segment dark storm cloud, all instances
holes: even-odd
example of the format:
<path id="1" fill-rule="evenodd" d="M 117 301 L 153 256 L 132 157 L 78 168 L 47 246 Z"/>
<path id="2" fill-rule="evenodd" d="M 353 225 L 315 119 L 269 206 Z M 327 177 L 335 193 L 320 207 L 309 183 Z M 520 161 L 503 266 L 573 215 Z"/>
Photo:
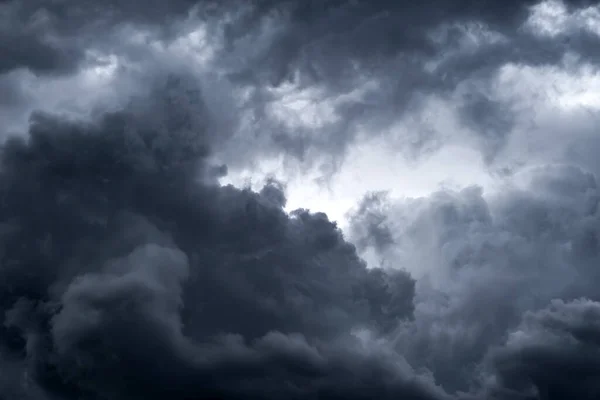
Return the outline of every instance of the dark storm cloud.
<path id="1" fill-rule="evenodd" d="M 495 374 L 489 393 L 500 399 L 541 398 L 550 400 L 567 398 L 596 399 L 600 394 L 598 380 L 600 373 L 599 353 L 600 335 L 600 303 L 585 299 L 576 299 L 569 302 L 556 300 L 547 308 L 534 312 L 528 312 L 519 327 L 511 333 L 506 344 L 494 351 L 491 360 Z M 523 393 L 528 393 L 530 397 L 524 397 Z"/>
<path id="2" fill-rule="evenodd" d="M 192 1 L 177 1 L 166 3 L 158 1 L 139 3 L 132 1 L 123 2 L 115 1 L 99 3 L 88 1 L 75 2 L 62 0 L 49 2 L 45 1 L 29 0 L 27 1 L 5 1 L 0 4 L 0 16 L 2 23 L 0 30 L 0 41 L 2 52 L 0 59 L 0 74 L 19 68 L 26 68 L 37 74 L 62 74 L 72 72 L 84 58 L 89 45 L 99 45 L 105 40 L 110 40 L 111 29 L 128 24 L 151 26 L 155 29 L 161 29 L 168 33 L 171 24 L 178 19 L 184 18 L 196 2 Z"/>
<path id="3" fill-rule="evenodd" d="M 417 278 L 414 321 L 402 324 L 397 333 L 397 348 L 415 368 L 422 366 L 431 369 L 438 382 L 449 390 L 474 390 L 477 399 L 484 395 L 476 387 L 492 385 L 499 398 L 515 398 L 549 399 L 598 395 L 595 386 L 586 385 L 598 376 L 587 346 L 595 346 L 593 335 L 597 324 L 592 310 L 598 298 L 597 287 L 599 280 L 597 265 L 600 255 L 598 244 L 598 190 L 595 176 L 574 166 L 549 166 L 530 169 L 514 179 L 521 182 L 519 187 L 509 187 L 501 193 L 483 198 L 481 189 L 471 188 L 458 192 L 444 191 L 419 200 L 378 203 L 375 208 L 359 208 L 351 221 L 358 226 L 350 230 L 355 235 L 372 235 L 365 227 L 370 215 L 377 214 L 379 219 L 384 219 L 394 245 L 383 248 L 371 245 L 380 256 L 389 263 L 408 268 Z M 480 374 L 491 358 L 497 383 L 491 385 L 490 373 Z M 507 335 L 515 332 L 506 349 L 495 351 L 494 347 L 503 346 Z M 532 387 L 541 392 L 540 397 L 526 397 Z M 552 300 L 561 299 L 551 311 L 543 311 Z M 564 329 L 567 348 L 552 338 L 561 338 Z M 570 305 L 562 304 L 581 297 L 590 299 Z M 365 242 L 367 237 L 351 237 L 353 241 Z M 518 327 L 524 314 L 524 327 Z"/>
<path id="4" fill-rule="evenodd" d="M 559 64 L 567 52 L 579 55 L 582 60 L 597 62 L 594 49 L 598 46 L 598 36 L 583 29 L 572 29 L 555 37 L 540 36 L 523 27 L 535 2 L 468 2 L 430 1 L 417 5 L 407 2 L 373 1 L 279 2 L 261 2 L 225 26 L 225 51 L 219 64 L 233 80 L 262 87 L 292 83 L 300 88 L 313 86 L 325 88 L 326 98 L 334 99 L 360 87 L 368 80 L 377 83 L 357 99 L 334 107 L 334 112 L 340 119 L 321 128 L 309 127 L 305 130 L 292 130 L 278 125 L 276 137 L 281 148 L 290 153 L 310 158 L 315 153 L 344 156 L 347 147 L 361 140 L 361 135 L 372 136 L 379 135 L 404 115 L 422 106 L 422 101 L 431 95 L 449 96 L 462 82 L 473 80 L 487 82 L 495 76 L 499 67 L 509 62 L 525 65 L 543 66 Z M 483 117 L 484 95 L 473 85 L 471 96 L 482 101 L 452 99 L 458 106 L 457 111 L 466 124 L 472 128 L 487 161 L 491 162 L 505 144 L 511 132 L 513 113 L 508 106 L 504 111 L 494 110 L 489 117 Z M 430 135 L 419 133 L 422 138 L 418 151 L 444 139 L 437 133 Z M 586 2 L 567 2 L 569 11 L 585 6 Z"/>
<path id="5" fill-rule="evenodd" d="M 250 63 L 248 73 L 258 78 L 269 72 L 269 81 L 276 83 L 283 79 L 292 79 L 295 71 L 299 68 L 307 79 L 321 81 L 327 85 L 334 85 L 348 78 L 358 68 L 367 73 L 376 73 L 399 58 L 443 56 L 456 45 L 469 24 L 503 35 L 509 40 L 512 55 L 531 62 L 551 62 L 548 54 L 563 55 L 567 41 L 571 51 L 578 51 L 577 38 L 591 38 L 586 32 L 569 32 L 569 36 L 554 40 L 536 39 L 523 30 L 522 25 L 526 20 L 535 1 L 457 1 L 433 0 L 417 5 L 408 2 L 382 1 L 333 1 L 324 2 L 276 1 L 259 2 L 241 15 L 247 20 L 234 20 L 226 26 L 226 39 L 233 50 L 237 44 L 246 45 L 246 35 L 267 35 L 268 42 L 247 53 L 255 55 L 255 63 Z M 498 65 L 509 49 L 504 46 L 494 46 L 494 52 L 486 51 L 486 60 L 479 53 L 463 57 L 462 68 L 447 69 L 448 74 L 470 73 L 490 64 Z M 568 8 L 579 8 L 592 3 L 585 1 L 567 1 Z M 431 35 L 440 30 L 445 32 L 440 38 Z M 406 71 L 395 70 L 399 75 Z M 594 56 L 585 52 L 582 56 Z"/>
<path id="6" fill-rule="evenodd" d="M 229 105 L 238 115 L 243 128 L 236 143 L 243 143 L 226 151 L 226 156 L 232 165 L 238 160 L 230 154 L 244 152 L 249 160 L 258 155 L 285 154 L 310 166 L 316 161 L 333 171 L 343 161 L 347 148 L 365 136 L 380 135 L 404 114 L 420 107 L 424 98 L 432 94 L 448 95 L 464 80 L 491 78 L 498 67 L 508 61 L 534 65 L 556 64 L 568 50 L 587 60 L 594 60 L 598 37 L 582 30 L 573 29 L 557 38 L 537 37 L 522 27 L 533 1 L 489 1 L 485 2 L 433 0 L 423 3 L 380 1 L 291 1 L 221 2 L 189 1 L 138 3 L 134 1 L 102 3 L 61 1 L 48 3 L 33 1 L 3 3 L 5 33 L 0 35 L 6 43 L 2 68 L 5 72 L 24 67 L 42 76 L 72 73 L 82 65 L 93 65 L 99 62 L 92 52 L 111 53 L 147 68 L 149 58 L 152 63 L 165 56 L 149 55 L 146 46 L 127 42 L 140 29 L 167 46 L 195 22 L 206 24 L 208 41 L 216 54 L 209 67 L 225 77 L 234 88 L 243 88 L 245 95 L 235 95 L 238 100 L 250 93 L 241 105 Z M 289 127 L 270 113 L 270 107 L 281 100 L 281 95 L 272 92 L 271 88 L 293 83 L 297 89 L 315 88 L 320 91 L 314 102 L 340 99 L 369 82 L 374 83 L 362 93 L 332 106 L 335 119 L 320 126 Z M 474 129 L 487 160 L 491 162 L 510 136 L 511 113 L 492 118 L 494 127 L 485 126 L 490 118 L 480 118 L 482 101 L 464 100 L 457 109 L 467 124 Z M 503 38 L 498 42 L 482 38 L 471 48 L 463 49 L 461 44 L 475 25 L 478 36 L 491 32 Z M 414 154 L 443 140 L 439 134 L 418 132 L 421 137 Z M 575 0 L 566 3 L 570 10 L 585 6 L 587 2 Z M 473 98 L 483 98 L 475 87 Z"/>
<path id="7" fill-rule="evenodd" d="M 35 111 L 23 136 L 9 138 L 0 152 L 0 361 L 0 397 L 7 399 L 186 399 L 209 398 L 254 399 L 484 399 L 597 397 L 596 328 L 600 256 L 597 184 L 594 153 L 598 142 L 594 135 L 575 141 L 586 157 L 564 156 L 573 165 L 546 165 L 514 176 L 515 185 L 489 197 L 476 187 L 398 202 L 380 192 L 366 197 L 352 218 L 349 233 L 356 248 L 324 214 L 300 210 L 286 214 L 284 185 L 271 180 L 259 191 L 219 185 L 229 166 L 211 163 L 215 157 L 237 168 L 280 154 L 306 162 L 331 158 L 334 168 L 344 159 L 346 149 L 364 136 L 382 135 L 391 123 L 420 108 L 433 95 L 453 99 L 463 125 L 476 132 L 488 162 L 502 149 L 517 121 L 509 101 L 490 95 L 490 82 L 506 62 L 537 66 L 557 64 L 568 50 L 593 64 L 598 37 L 577 28 L 555 38 L 542 37 L 522 28 L 532 1 L 445 2 L 335 1 L 177 2 L 4 1 L 0 3 L 0 115 L 7 120 L 35 108 L 52 109 L 52 99 L 35 98 L 35 83 L 72 76 L 111 53 L 123 62 L 111 83 L 121 91 L 90 105 L 86 119 Z M 308 102 L 322 102 L 326 122 L 291 126 L 272 109 L 305 89 Z M 200 68 L 192 59 L 201 52 L 176 43 L 198 23 L 202 25 L 211 54 Z M 414 154 L 440 138 L 418 132 Z M 72 103 L 89 104 L 84 92 L 71 82 Z M 385 268 L 368 269 L 361 255 L 374 256 Z M 584 1 L 570 1 L 569 8 L 583 7 Z M 303 117 L 311 110 L 294 110 Z"/>
<path id="8" fill-rule="evenodd" d="M 10 139 L 2 149 L 1 184 L 2 256 L 0 299 L 4 322 L 0 336 L 3 369 L 2 392 L 6 399 L 145 398 L 340 398 L 380 398 L 443 399 L 448 397 L 425 376 L 421 376 L 378 339 L 400 321 L 412 319 L 414 282 L 407 273 L 368 269 L 327 216 L 299 210 L 291 215 L 284 213 L 285 197 L 277 183 L 269 183 L 259 193 L 217 185 L 215 178 L 223 172 L 208 165 L 211 134 L 207 125 L 189 123 L 183 106 L 166 101 L 176 95 L 187 96 L 171 86 L 152 89 L 152 98 L 138 98 L 125 110 L 102 114 L 89 121 L 73 121 L 46 114 L 34 114 L 27 137 Z M 354 330 L 369 332 L 373 339 L 352 336 Z"/>

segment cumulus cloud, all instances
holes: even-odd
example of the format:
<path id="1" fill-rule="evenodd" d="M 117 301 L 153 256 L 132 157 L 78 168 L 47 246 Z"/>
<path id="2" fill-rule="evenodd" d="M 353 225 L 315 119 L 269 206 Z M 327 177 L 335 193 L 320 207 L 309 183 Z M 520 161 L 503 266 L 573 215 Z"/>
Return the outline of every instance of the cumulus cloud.
<path id="1" fill-rule="evenodd" d="M 20 378 L 6 383 L 6 396 L 15 393 L 14 398 L 36 398 L 40 390 L 58 398 L 168 398 L 194 398 L 212 393 L 215 397 L 264 398 L 296 397 L 367 398 L 375 393 L 384 398 L 406 395 L 429 400 L 445 395 L 425 376 L 413 371 L 400 355 L 384 353 L 385 342 L 369 339 L 359 340 L 354 330 L 370 330 L 377 337 L 399 321 L 412 318 L 414 282 L 406 272 L 369 270 L 336 226 L 322 214 L 299 210 L 291 215 L 284 213 L 285 197 L 277 182 L 269 183 L 258 193 L 219 184 L 207 159 L 210 134 L 202 125 L 178 122 L 180 107 L 166 107 L 164 89 L 153 90 L 151 99 L 140 98 L 123 111 L 101 114 L 93 121 L 76 121 L 50 115 L 35 114 L 27 138 L 11 138 L 3 147 L 1 177 L 3 196 L 2 308 L 6 318 L 2 338 L 3 360 Z"/>
<path id="2" fill-rule="evenodd" d="M 600 81 L 596 51 L 600 37 L 598 6 L 584 1 L 432 1 L 417 3 L 382 1 L 120 1 L 99 5 L 90 1 L 8 1 L 0 1 L 0 317 L 0 399 L 371 399 L 460 400 L 597 398 L 599 248 L 597 130 L 600 100 L 594 91 Z M 319 198 L 288 204 L 297 177 L 309 179 L 322 190 L 347 193 L 339 202 L 332 194 L 327 211 L 318 209 Z M 322 211 L 340 216 L 364 192 L 368 192 L 340 225 Z M 225 185 L 242 171 L 249 179 L 248 185 Z M 261 172 L 266 165 L 275 165 L 275 175 Z"/>
<path id="3" fill-rule="evenodd" d="M 490 380 L 491 391 L 507 398 L 518 398 L 519 393 L 528 394 L 530 398 L 538 397 L 552 399 L 575 397 L 586 399 L 596 398 L 600 392 L 597 384 L 598 370 L 598 303 L 588 299 L 576 299 L 571 301 L 554 300 L 548 307 L 535 312 L 527 312 L 518 328 L 511 332 L 506 341 L 502 346 L 494 350 L 491 361 L 495 373 Z"/>
<path id="4" fill-rule="evenodd" d="M 380 194 L 368 197 L 352 217 L 352 240 L 363 245 L 363 251 L 368 260 L 407 268 L 417 280 L 414 321 L 398 329 L 397 345 L 413 364 L 431 368 L 435 376 L 448 387 L 466 390 L 480 384 L 482 363 L 494 346 L 500 346 L 508 333 L 518 329 L 520 319 L 529 313 L 536 313 L 557 298 L 567 301 L 583 296 L 591 302 L 596 301 L 598 276 L 595 266 L 598 259 L 597 234 L 598 216 L 597 212 L 598 192 L 595 175 L 576 167 L 567 165 L 548 165 L 534 168 L 516 175 L 499 193 L 484 196 L 482 188 L 473 187 L 457 191 L 441 191 L 427 198 L 403 200 L 387 199 Z M 553 389 L 536 380 L 527 387 L 520 387 L 513 395 L 520 398 L 531 389 L 551 391 L 539 398 L 564 398 L 567 394 L 575 396 L 577 384 L 572 380 L 573 388 Z M 517 351 L 507 353 L 505 363 L 518 362 L 522 354 Z M 531 360 L 540 370 L 547 371 L 541 359 Z M 572 357 L 578 357 L 579 348 L 574 347 Z M 384 233 L 386 239 L 383 247 L 380 240 Z M 544 345 L 533 340 L 531 346 Z M 570 313 L 572 309 L 567 307 L 563 313 Z M 517 374 L 516 379 L 526 378 Z"/>

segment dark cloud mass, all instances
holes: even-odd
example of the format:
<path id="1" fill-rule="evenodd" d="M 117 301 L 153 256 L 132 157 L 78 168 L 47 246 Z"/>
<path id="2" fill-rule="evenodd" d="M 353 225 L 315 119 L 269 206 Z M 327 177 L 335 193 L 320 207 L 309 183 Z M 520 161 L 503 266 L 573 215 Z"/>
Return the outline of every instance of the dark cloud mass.
<path id="1" fill-rule="evenodd" d="M 157 56 L 164 63 L 165 55 L 153 54 L 158 46 L 169 47 L 199 19 L 203 21 L 213 56 L 210 67 L 243 92 L 230 107 L 236 109 L 244 128 L 236 143 L 245 143 L 249 136 L 255 136 L 263 155 L 282 151 L 307 163 L 314 162 L 338 165 L 351 144 L 366 132 L 371 136 L 383 131 L 402 114 L 419 107 L 423 99 L 431 94 L 449 95 L 466 78 L 492 76 L 497 68 L 508 61 L 533 65 L 551 65 L 561 61 L 566 51 L 597 63 L 598 36 L 584 29 L 569 29 L 555 38 L 534 35 L 521 27 L 535 1 L 468 1 L 432 0 L 415 5 L 405 1 L 264 1 L 248 2 L 231 0 L 220 2 L 181 0 L 169 2 L 125 2 L 57 1 L 28 1 L 6 1 L 1 5 L 3 22 L 0 37 L 4 54 L 0 62 L 0 74 L 24 69 L 40 76 L 64 75 L 81 66 L 90 67 L 102 62 L 98 53 L 115 54 L 130 64 L 143 64 L 142 69 L 149 69 L 148 56 L 155 65 Z M 335 103 L 319 134 L 309 126 L 290 128 L 273 114 L 272 107 L 285 96 L 272 90 L 287 85 L 311 90 L 310 101 Z M 483 103 L 466 99 L 462 107 L 463 118 L 485 133 L 481 145 L 491 161 L 507 140 L 506 128 L 499 132 L 484 125 L 489 120 L 479 116 Z M 419 141 L 416 154 L 439 140 L 439 133 Z M 565 1 L 568 10 L 579 9 L 589 4 L 584 0 Z M 232 145 L 231 153 L 249 152 L 249 159 L 257 153 L 242 145 Z M 478 88 L 473 87 L 473 98 L 484 99 Z M 502 124 L 511 119 L 506 116 L 496 122 Z M 228 161 L 235 164 L 239 158 L 230 156 Z"/>
<path id="2" fill-rule="evenodd" d="M 0 304 L 6 317 L 1 338 L 3 362 L 20 377 L 3 383 L 2 392 L 8 398 L 36 398 L 40 390 L 59 398 L 263 398 L 358 398 L 408 396 L 417 399 L 433 399 L 441 392 L 402 363 L 401 356 L 386 354 L 375 341 L 362 343 L 350 334 L 353 329 L 388 330 L 394 321 L 412 318 L 414 282 L 406 273 L 367 269 L 333 223 L 323 214 L 299 210 L 291 215 L 284 214 L 285 197 L 276 183 L 269 183 L 258 193 L 218 185 L 206 159 L 208 134 L 199 127 L 194 133 L 175 123 L 177 115 L 159 100 L 163 93 L 156 89 L 151 100 L 118 112 L 105 114 L 90 122 L 71 121 L 45 114 L 33 114 L 28 138 L 8 140 L 2 151 L 2 286 Z"/>
<path id="3" fill-rule="evenodd" d="M 569 111 L 566 96 L 560 110 L 528 104 L 526 83 L 510 80 L 529 67 L 530 80 L 557 70 L 576 77 L 598 75 L 599 5 L 581 0 L 559 2 L 440 0 L 418 2 L 371 0 L 142 1 L 0 0 L 0 400 L 262 399 L 553 400 L 600 398 L 600 229 L 597 109 Z M 302 208 L 289 212 L 286 182 L 269 177 L 261 188 L 224 185 L 230 171 L 259 171 L 260 163 L 278 159 L 291 175 L 317 166 L 324 183 L 352 161 L 352 151 L 375 139 L 416 163 L 450 144 L 474 148 L 500 184 L 490 192 L 476 185 L 405 199 L 383 190 L 367 194 L 350 214 L 344 231 L 323 212 Z M 534 21 L 535 7 L 546 7 L 549 21 Z M 444 106 L 452 111 L 455 121 L 444 121 Z"/>

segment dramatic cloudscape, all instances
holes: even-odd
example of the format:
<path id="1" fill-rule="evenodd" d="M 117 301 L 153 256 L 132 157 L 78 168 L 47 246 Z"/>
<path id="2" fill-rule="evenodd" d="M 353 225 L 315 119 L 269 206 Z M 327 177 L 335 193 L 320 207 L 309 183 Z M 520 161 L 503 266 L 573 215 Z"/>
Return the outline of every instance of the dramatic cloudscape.
<path id="1" fill-rule="evenodd" d="M 592 1 L 466 0 L 172 0 L 0 0 L 0 400 L 255 400 L 596 400 L 600 396 L 600 5 Z"/>

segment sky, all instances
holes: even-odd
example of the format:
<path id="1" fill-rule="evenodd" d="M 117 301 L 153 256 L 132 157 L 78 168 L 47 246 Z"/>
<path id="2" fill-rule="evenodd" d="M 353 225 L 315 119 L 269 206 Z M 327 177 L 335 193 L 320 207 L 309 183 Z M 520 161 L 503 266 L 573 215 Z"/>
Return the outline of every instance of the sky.
<path id="1" fill-rule="evenodd" d="M 0 391 L 0 400 L 133 400 L 140 399 L 303 400 L 555 400 L 600 398 L 600 163 L 600 4 L 591 1 L 467 0 L 220 0 L 104 0 L 0 0 Z"/>

